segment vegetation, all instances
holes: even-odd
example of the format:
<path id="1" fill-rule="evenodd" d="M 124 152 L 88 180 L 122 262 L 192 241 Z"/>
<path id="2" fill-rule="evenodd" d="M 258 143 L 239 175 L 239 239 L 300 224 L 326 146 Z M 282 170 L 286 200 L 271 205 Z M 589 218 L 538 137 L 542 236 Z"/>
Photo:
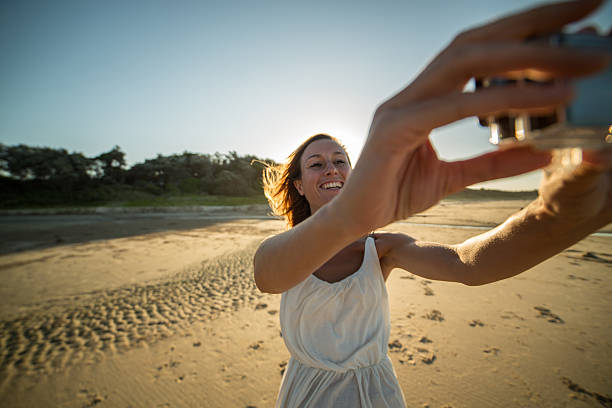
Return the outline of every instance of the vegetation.
<path id="1" fill-rule="evenodd" d="M 262 162 L 274 163 L 270 160 L 263 160 L 251 155 L 241 156 L 235 152 L 208 154 L 184 153 L 167 156 L 159 155 L 127 168 L 124 153 L 119 146 L 95 157 L 87 157 L 80 153 L 45 147 L 33 147 L 25 145 L 7 146 L 0 143 L 0 208 L 64 206 L 86 206 L 109 205 L 134 206 L 201 205 L 230 205 L 266 203 L 261 186 Z"/>
<path id="2" fill-rule="evenodd" d="M 251 155 L 241 156 L 232 151 L 226 154 L 199 154 L 187 152 L 167 156 L 159 155 L 127 168 L 124 153 L 119 146 L 95 157 L 87 157 L 80 153 L 45 147 L 33 147 L 25 145 L 7 146 L 0 143 L 0 208 L 27 208 L 81 206 L 124 206 L 129 207 L 266 204 L 261 185 L 262 162 L 273 163 L 272 159 L 263 160 Z M 477 189 L 466 189 L 447 198 L 459 201 L 488 200 L 535 199 L 538 191 L 514 192 Z"/>

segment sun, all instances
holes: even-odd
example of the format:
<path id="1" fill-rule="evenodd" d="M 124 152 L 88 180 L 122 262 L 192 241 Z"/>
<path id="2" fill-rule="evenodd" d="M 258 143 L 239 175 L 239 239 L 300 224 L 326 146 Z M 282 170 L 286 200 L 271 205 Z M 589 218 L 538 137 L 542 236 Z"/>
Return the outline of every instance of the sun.
<path id="1" fill-rule="evenodd" d="M 363 131 L 354 126 L 336 121 L 323 119 L 303 126 L 295 133 L 301 136 L 301 140 L 296 140 L 296 146 L 312 135 L 319 133 L 326 133 L 336 138 L 344 145 L 353 165 L 356 163 L 358 157 L 361 152 L 366 136 Z"/>

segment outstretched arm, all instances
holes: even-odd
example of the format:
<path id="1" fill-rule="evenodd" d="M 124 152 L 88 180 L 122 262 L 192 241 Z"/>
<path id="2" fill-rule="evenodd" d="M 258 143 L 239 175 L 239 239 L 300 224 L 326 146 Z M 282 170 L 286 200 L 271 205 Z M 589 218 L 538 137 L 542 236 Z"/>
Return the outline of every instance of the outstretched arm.
<path id="1" fill-rule="evenodd" d="M 376 109 L 367 140 L 355 168 L 338 196 L 296 227 L 267 240 L 258 248 L 254 262 L 256 284 L 264 292 L 282 292 L 299 283 L 346 245 L 371 231 L 429 208 L 447 195 L 479 182 L 516 175 L 545 166 L 549 158 L 547 154 L 524 148 L 501 150 L 463 161 L 450 163 L 439 160 L 429 140 L 429 134 L 433 129 L 469 116 L 484 116 L 513 110 L 527 112 L 555 107 L 568 102 L 573 96 L 572 87 L 564 83 L 496 87 L 468 93 L 461 92 L 471 77 L 487 77 L 510 71 L 517 72 L 531 70 L 543 72 L 554 78 L 574 78 L 597 72 L 605 67 L 609 59 L 607 54 L 551 47 L 525 42 L 526 38 L 560 30 L 566 25 L 585 16 L 600 4 L 601 0 L 583 0 L 544 6 L 508 17 L 460 34 L 425 69 L 410 85 Z"/>
<path id="2" fill-rule="evenodd" d="M 469 285 L 481 285 L 512 277 L 532 267 L 567 248 L 612 221 L 612 173 L 609 168 L 612 163 L 612 152 L 587 155 L 591 162 L 584 163 L 571 174 L 560 169 L 546 175 L 538 199 L 494 229 L 469 239 L 459 245 L 447 245 L 415 241 L 403 234 L 393 235 L 391 248 L 382 260 L 387 266 L 401 268 L 428 279 L 460 282 Z"/>

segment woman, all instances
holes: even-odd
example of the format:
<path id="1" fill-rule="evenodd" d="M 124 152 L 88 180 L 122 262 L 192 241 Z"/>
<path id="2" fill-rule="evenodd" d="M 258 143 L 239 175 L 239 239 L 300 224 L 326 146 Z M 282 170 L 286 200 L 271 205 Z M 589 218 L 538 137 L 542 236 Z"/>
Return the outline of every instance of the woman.
<path id="1" fill-rule="evenodd" d="M 462 93 L 462 89 L 472 76 L 484 77 L 511 71 L 537 70 L 552 77 L 572 78 L 596 72 L 607 64 L 609 55 L 554 48 L 522 41 L 529 37 L 556 31 L 594 10 L 600 2 L 584 1 L 545 6 L 527 11 L 460 34 L 410 85 L 380 106 L 375 113 L 368 138 L 354 171 L 343 147 L 328 135 L 317 135 L 303 143 L 291 156 L 287 166 L 268 170 L 267 195 L 276 213 L 286 217 L 290 229 L 263 241 L 254 257 L 255 282 L 263 292 L 281 293 L 281 329 L 291 356 L 280 390 L 277 406 L 286 407 L 401 407 L 405 404 L 387 353 L 389 318 L 385 281 L 393 268 L 400 268 L 429 279 L 461 282 L 468 285 L 480 285 L 514 276 L 557 253 L 612 221 L 612 156 L 611 152 L 585 153 L 583 163 L 571 172 L 547 172 L 537 200 L 496 228 L 455 246 L 416 241 L 405 234 L 368 233 L 428 208 L 447 195 L 477 182 L 514 175 L 545 166 L 550 160 L 549 154 L 524 148 L 497 151 L 468 160 L 450 163 L 438 159 L 427 137 L 432 129 L 471 115 L 483 116 L 515 110 L 530 112 L 548 110 L 570 101 L 573 89 L 566 81 L 548 85 L 519 85 Z"/>

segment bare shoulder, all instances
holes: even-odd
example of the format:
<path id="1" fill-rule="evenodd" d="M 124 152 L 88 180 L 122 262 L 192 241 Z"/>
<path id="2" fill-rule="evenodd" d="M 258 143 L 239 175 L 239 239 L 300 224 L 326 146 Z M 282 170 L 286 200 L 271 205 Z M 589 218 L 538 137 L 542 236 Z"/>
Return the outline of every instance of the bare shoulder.
<path id="1" fill-rule="evenodd" d="M 381 258 L 388 254 L 389 251 L 399 246 L 403 246 L 415 242 L 416 240 L 410 236 L 402 233 L 396 232 L 391 232 L 381 231 L 373 234 L 375 241 L 377 251 L 380 259 Z"/>
<path id="2" fill-rule="evenodd" d="M 274 239 L 277 235 L 271 235 L 266 237 L 258 244 L 255 255 L 256 255 L 261 251 L 265 249 L 268 244 L 269 246 L 270 241 Z"/>
<path id="3" fill-rule="evenodd" d="M 416 240 L 408 235 L 402 233 L 381 231 L 373 234 L 375 241 L 376 248 L 385 281 L 396 264 L 393 261 L 393 253 L 399 248 L 404 248 L 415 242 Z"/>

